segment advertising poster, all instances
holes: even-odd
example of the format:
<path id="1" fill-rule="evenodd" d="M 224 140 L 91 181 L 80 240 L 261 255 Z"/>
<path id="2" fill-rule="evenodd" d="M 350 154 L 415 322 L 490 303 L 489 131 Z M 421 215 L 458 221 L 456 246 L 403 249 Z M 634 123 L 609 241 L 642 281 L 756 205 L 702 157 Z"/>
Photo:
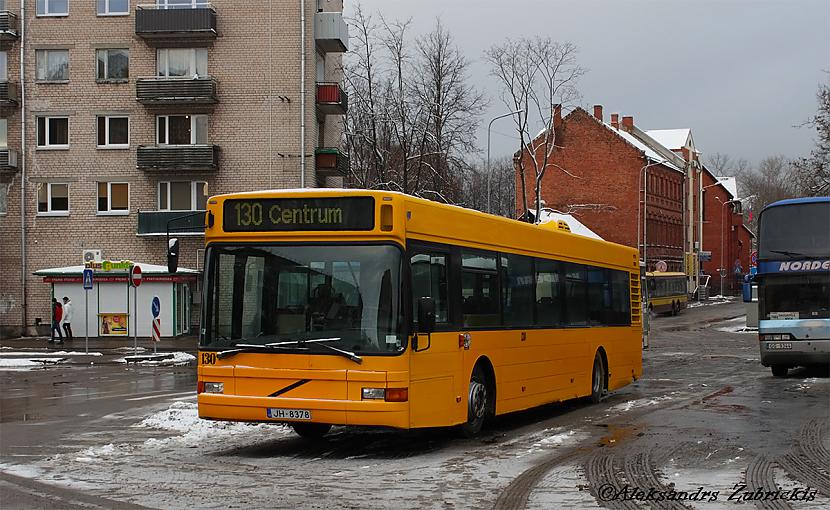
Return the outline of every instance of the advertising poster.
<path id="1" fill-rule="evenodd" d="M 128 332 L 128 318 L 127 314 L 111 314 L 99 314 L 99 336 L 127 336 Z"/>

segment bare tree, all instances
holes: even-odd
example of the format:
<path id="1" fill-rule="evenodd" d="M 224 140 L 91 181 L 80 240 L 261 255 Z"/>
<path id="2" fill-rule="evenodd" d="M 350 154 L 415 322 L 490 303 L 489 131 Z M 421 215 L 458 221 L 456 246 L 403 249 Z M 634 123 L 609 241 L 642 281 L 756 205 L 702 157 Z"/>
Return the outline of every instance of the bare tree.
<path id="1" fill-rule="evenodd" d="M 797 195 L 794 183 L 792 167 L 788 159 L 779 155 L 765 158 L 761 160 L 757 168 L 745 167 L 734 172 L 737 180 L 740 196 L 746 197 L 749 205 L 744 211 L 744 220 L 753 231 L 757 225 L 757 215 L 748 216 L 751 209 L 758 212 L 769 204 L 782 199 L 792 198 Z"/>
<path id="2" fill-rule="evenodd" d="M 817 133 L 816 147 L 808 157 L 799 158 L 793 162 L 794 171 L 796 175 L 800 194 L 816 196 L 830 194 L 830 85 L 824 84 L 819 86 L 817 97 L 819 105 L 817 114 L 805 125 L 815 128 Z"/>
<path id="3" fill-rule="evenodd" d="M 515 197 L 516 174 L 512 157 L 506 156 L 491 161 L 490 182 L 490 204 L 492 214 L 513 218 L 515 214 Z M 488 176 L 487 169 L 483 163 L 479 163 L 468 168 L 466 172 L 462 190 L 462 204 L 467 207 L 481 211 L 486 211 L 488 192 L 488 186 L 487 182 Z"/>
<path id="4" fill-rule="evenodd" d="M 504 104 L 513 111 L 523 110 L 514 120 L 520 143 L 519 152 L 523 157 L 518 158 L 519 182 L 523 208 L 528 209 L 526 178 L 526 167 L 528 160 L 533 173 L 536 211 L 541 208 L 541 183 L 548 168 L 553 167 L 571 175 L 568 170 L 552 162 L 553 151 L 557 150 L 554 105 L 562 106 L 575 103 L 579 97 L 576 83 L 586 70 L 578 65 L 576 58 L 577 47 L 569 42 L 559 42 L 537 36 L 532 38 L 509 39 L 502 44 L 494 45 L 485 52 L 485 58 L 491 66 L 491 73 L 499 80 L 502 89 L 501 98 Z M 542 126 L 542 131 L 533 137 L 530 132 L 531 126 Z"/>

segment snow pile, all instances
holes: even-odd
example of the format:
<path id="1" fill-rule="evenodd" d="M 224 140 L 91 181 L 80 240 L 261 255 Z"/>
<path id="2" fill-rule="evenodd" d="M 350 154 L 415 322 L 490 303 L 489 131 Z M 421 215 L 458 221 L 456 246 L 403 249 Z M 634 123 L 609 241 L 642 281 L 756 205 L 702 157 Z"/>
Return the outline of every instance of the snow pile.
<path id="1" fill-rule="evenodd" d="M 717 331 L 733 333 L 758 333 L 758 328 L 749 328 L 746 324 L 746 316 L 744 315 L 721 323 L 721 327 L 715 327 Z"/>
<path id="2" fill-rule="evenodd" d="M 628 401 L 609 408 L 609 411 L 613 411 L 626 412 L 632 409 L 660 404 L 662 402 L 673 399 L 673 397 L 669 395 L 663 396 L 651 399 L 640 399 Z"/>
<path id="3" fill-rule="evenodd" d="M 37 361 L 32 359 L 24 358 L 0 358 L 0 369 L 13 369 L 28 368 L 40 366 L 43 366 L 43 363 Z"/>
<path id="4" fill-rule="evenodd" d="M 528 455 L 535 454 L 550 448 L 556 448 L 577 443 L 583 440 L 588 436 L 584 433 L 578 433 L 573 430 L 566 430 L 562 427 L 555 427 L 557 428 L 543 430 L 540 434 L 533 434 L 536 436 L 543 435 L 544 437 L 533 442 L 531 446 L 525 451 L 517 455 L 517 459 Z M 545 435 L 552 432 L 552 435 Z"/>
<path id="5" fill-rule="evenodd" d="M 697 301 L 687 304 L 687 308 L 694 308 L 704 306 L 709 306 L 722 304 L 729 303 L 735 301 L 735 297 L 717 295 L 710 297 L 708 301 Z"/>
<path id="6" fill-rule="evenodd" d="M 149 439 L 144 443 L 149 446 L 169 443 L 171 440 L 188 444 L 194 444 L 207 440 L 213 440 L 241 434 L 253 434 L 264 439 L 276 431 L 282 434 L 288 433 L 288 427 L 280 424 L 255 424 L 235 422 L 212 421 L 199 418 L 197 404 L 192 402 L 173 402 L 169 408 L 149 416 L 134 426 L 139 427 L 158 429 L 179 433 L 183 435 L 163 440 Z"/>
<path id="7" fill-rule="evenodd" d="M 125 364 L 129 362 L 134 364 L 146 366 L 177 366 L 186 365 L 192 362 L 196 359 L 193 355 L 183 352 L 174 352 L 172 357 L 154 360 L 150 359 L 138 361 L 129 360 L 126 358 L 119 358 L 114 361 Z"/>

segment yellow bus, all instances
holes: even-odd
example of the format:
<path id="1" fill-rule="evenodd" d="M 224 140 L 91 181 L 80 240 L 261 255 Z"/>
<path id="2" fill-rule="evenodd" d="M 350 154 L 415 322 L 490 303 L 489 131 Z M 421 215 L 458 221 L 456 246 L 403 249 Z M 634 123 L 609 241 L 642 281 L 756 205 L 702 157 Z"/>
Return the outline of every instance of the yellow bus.
<path id="1" fill-rule="evenodd" d="M 459 425 L 464 434 L 477 434 L 486 418 L 572 398 L 589 397 L 598 402 L 607 392 L 624 386 L 641 377 L 642 361 L 638 254 L 634 249 L 568 233 L 556 227 L 547 228 L 392 192 L 353 190 L 297 190 L 244 193 L 210 197 L 207 208 L 203 314 L 198 363 L 198 410 L 204 419 L 288 423 L 303 437 L 320 437 L 334 425 L 386 426 L 402 429 Z"/>
<path id="2" fill-rule="evenodd" d="M 688 297 L 687 290 L 687 275 L 682 272 L 646 272 L 647 289 L 646 293 L 649 311 L 656 313 L 669 313 L 674 316 L 687 306 Z"/>

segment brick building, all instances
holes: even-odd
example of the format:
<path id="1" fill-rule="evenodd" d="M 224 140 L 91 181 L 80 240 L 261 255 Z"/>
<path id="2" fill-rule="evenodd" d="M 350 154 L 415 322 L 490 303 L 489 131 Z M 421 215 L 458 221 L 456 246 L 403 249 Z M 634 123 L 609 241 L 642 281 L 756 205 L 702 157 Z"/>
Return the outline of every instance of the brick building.
<path id="1" fill-rule="evenodd" d="M 601 106 L 596 105 L 592 114 L 578 107 L 563 118 L 559 106 L 554 107 L 555 150 L 542 182 L 541 195 L 548 207 L 573 215 L 604 239 L 645 250 L 648 269 L 652 271 L 659 260 L 665 261 L 669 271 L 683 271 L 684 247 L 684 201 L 683 194 L 684 172 L 682 159 L 663 148 L 666 154 L 660 154 L 633 134 L 635 127 L 633 117 L 612 115 L 609 123 L 604 122 Z M 528 199 L 529 204 L 534 204 L 533 172 L 529 154 L 524 153 Z M 521 194 L 521 178 L 517 169 L 517 195 Z M 517 214 L 523 206 L 521 196 L 517 196 Z"/>
<path id="2" fill-rule="evenodd" d="M 135 0 L 0 0 L 0 257 L 0 335 L 15 335 L 49 318 L 49 287 L 31 273 L 39 269 L 81 264 L 84 250 L 101 250 L 104 259 L 165 263 L 165 236 L 168 219 L 203 209 L 207 195 L 267 188 L 339 186 L 348 162 L 340 150 L 346 101 L 340 82 L 341 53 L 347 50 L 348 35 L 340 0 L 307 0 L 303 25 L 299 2 L 286 0 L 253 3 L 242 0 L 159 0 L 140 3 Z M 181 233 L 180 266 L 197 269 L 203 241 L 195 215 L 196 231 Z M 184 320 L 183 334 L 192 321 Z"/>

